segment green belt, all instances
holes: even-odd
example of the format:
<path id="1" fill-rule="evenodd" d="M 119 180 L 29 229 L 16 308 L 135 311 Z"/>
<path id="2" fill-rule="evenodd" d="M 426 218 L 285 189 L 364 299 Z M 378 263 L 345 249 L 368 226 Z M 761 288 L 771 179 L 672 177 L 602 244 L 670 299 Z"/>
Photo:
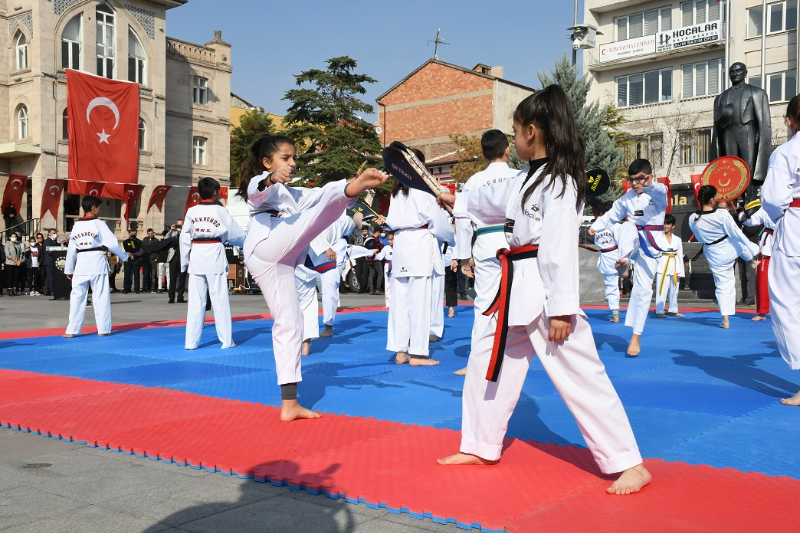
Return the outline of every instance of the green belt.
<path id="1" fill-rule="evenodd" d="M 476 233 L 478 237 L 485 234 L 493 233 L 502 232 L 504 231 L 504 225 L 495 225 L 493 226 L 489 226 L 477 229 Z"/>

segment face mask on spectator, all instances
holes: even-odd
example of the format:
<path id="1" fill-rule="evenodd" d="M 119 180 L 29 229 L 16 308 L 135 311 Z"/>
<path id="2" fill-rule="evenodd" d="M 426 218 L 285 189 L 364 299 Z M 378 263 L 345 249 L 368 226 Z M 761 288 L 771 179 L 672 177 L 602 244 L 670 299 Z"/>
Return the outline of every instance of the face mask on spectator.
<path id="1" fill-rule="evenodd" d="M 11 236 L 10 238 L 11 242 L 16 242 L 17 240 L 16 236 Z"/>

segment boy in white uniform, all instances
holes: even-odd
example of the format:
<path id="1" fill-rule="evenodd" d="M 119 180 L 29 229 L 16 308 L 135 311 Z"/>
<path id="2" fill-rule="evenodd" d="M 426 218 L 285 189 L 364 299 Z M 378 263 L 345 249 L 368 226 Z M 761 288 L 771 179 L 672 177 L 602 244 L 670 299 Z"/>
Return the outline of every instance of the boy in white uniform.
<path id="1" fill-rule="evenodd" d="M 133 256 L 125 252 L 105 222 L 97 218 L 101 200 L 95 197 L 86 196 L 81 203 L 85 215 L 75 223 L 70 235 L 64 271 L 66 278 L 72 280 L 72 290 L 70 296 L 70 311 L 69 324 L 63 337 L 70 338 L 80 334 L 85 314 L 89 287 L 91 287 L 94 299 L 93 303 L 97 328 L 99 337 L 111 335 L 112 320 L 106 251 L 110 251 L 124 261 Z"/>
<path id="2" fill-rule="evenodd" d="M 320 274 L 322 289 L 323 317 L 324 331 L 318 336 L 323 337 L 331 337 L 339 301 L 339 288 L 341 280 L 341 275 L 347 243 L 346 237 L 351 235 L 355 227 L 353 220 L 344 211 L 340 218 L 313 240 L 309 246 L 308 256 L 312 266 L 306 265 Z"/>
<path id="3" fill-rule="evenodd" d="M 673 232 L 676 219 L 672 214 L 666 214 L 664 221 L 664 235 L 667 246 L 663 251 L 658 263 L 655 281 L 656 293 L 656 318 L 664 318 L 668 315 L 680 317 L 686 316 L 679 312 L 677 298 L 678 294 L 679 280 L 685 276 L 682 241 Z M 668 310 L 665 315 L 665 302 L 669 300 Z"/>
<path id="4" fill-rule="evenodd" d="M 219 204 L 220 185 L 215 179 L 207 177 L 199 180 L 197 188 L 201 201 L 187 211 L 180 236 L 181 272 L 188 272 L 189 297 L 186 328 L 185 349 L 190 350 L 196 349 L 203 329 L 207 298 L 209 295 L 213 308 L 217 335 L 222 344 L 222 349 L 234 347 L 228 291 L 227 273 L 230 267 L 225 253 L 224 243 L 228 242 L 235 246 L 242 246 L 245 238 L 245 234 L 231 216 L 227 209 Z"/>
<path id="5" fill-rule="evenodd" d="M 617 263 L 618 270 L 625 277 L 629 276 L 629 266 L 634 265 L 634 284 L 624 324 L 633 329 L 627 352 L 628 357 L 636 357 L 640 352 L 640 342 L 653 294 L 653 283 L 659 258 L 664 247 L 663 222 L 668 199 L 666 186 L 654 180 L 650 162 L 644 159 L 636 159 L 631 164 L 628 171 L 631 190 L 614 202 L 610 210 L 594 222 L 589 231 L 591 236 L 609 224 L 623 222 L 627 216 L 628 221 L 620 225 L 617 236 L 620 257 Z"/>
<path id="6" fill-rule="evenodd" d="M 475 343 L 491 319 L 483 314 L 489 307 L 497 292 L 500 282 L 501 272 L 500 263 L 496 256 L 498 250 L 508 247 L 502 224 L 492 225 L 482 221 L 479 214 L 469 212 L 469 218 L 456 218 L 456 258 L 460 260 L 462 270 L 467 277 L 475 277 L 474 287 L 476 294 L 474 302 L 474 318 L 471 336 L 471 346 L 475 347 Z M 481 140 L 482 155 L 488 164 L 486 169 L 475 174 L 465 183 L 462 192 L 467 192 L 500 183 L 517 175 L 518 171 L 509 167 L 509 145 L 507 136 L 500 130 L 489 130 L 482 135 Z M 466 367 L 455 372 L 456 375 L 466 375 Z"/>
<path id="7" fill-rule="evenodd" d="M 603 275 L 605 290 L 605 297 L 612 315 L 610 322 L 619 323 L 619 303 L 620 299 L 619 288 L 619 274 L 616 268 L 616 263 L 619 258 L 619 254 L 615 231 L 619 226 L 615 224 L 611 224 L 605 228 L 596 231 L 594 238 L 595 245 L 598 247 L 599 255 L 596 267 L 599 272 Z M 597 218 L 602 215 L 601 210 L 598 205 L 594 214 Z M 603 206 L 602 212 L 606 210 L 610 207 L 610 203 Z"/>

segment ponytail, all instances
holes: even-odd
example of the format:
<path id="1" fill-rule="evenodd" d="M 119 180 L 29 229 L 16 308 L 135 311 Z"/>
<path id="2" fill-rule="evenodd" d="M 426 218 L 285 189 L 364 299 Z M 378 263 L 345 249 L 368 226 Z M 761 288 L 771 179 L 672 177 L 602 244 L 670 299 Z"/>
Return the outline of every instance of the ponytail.
<path id="1" fill-rule="evenodd" d="M 248 157 L 240 167 L 238 196 L 242 197 L 246 202 L 248 199 L 247 189 L 252 178 L 260 175 L 267 170 L 263 164 L 263 159 L 270 159 L 278 150 L 281 145 L 286 144 L 294 146 L 294 142 L 286 136 L 266 134 L 262 136 L 253 143 L 248 151 Z"/>
<path id="2" fill-rule="evenodd" d="M 709 203 L 713 201 L 717 194 L 717 190 L 714 186 L 710 185 L 703 185 L 698 191 L 697 197 L 701 208 Z"/>

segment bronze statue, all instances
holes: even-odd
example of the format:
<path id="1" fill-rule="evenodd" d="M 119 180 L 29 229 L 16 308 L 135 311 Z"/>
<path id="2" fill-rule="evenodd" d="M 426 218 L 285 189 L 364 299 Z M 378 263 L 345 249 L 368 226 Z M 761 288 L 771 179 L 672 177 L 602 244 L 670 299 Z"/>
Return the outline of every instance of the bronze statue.
<path id="1" fill-rule="evenodd" d="M 771 121 L 768 96 L 764 90 L 744 82 L 747 74 L 746 66 L 740 62 L 730 65 L 729 76 L 732 85 L 715 98 L 714 107 L 714 123 L 711 154 L 711 160 L 724 156 L 737 156 L 744 160 L 750 168 L 751 182 L 744 194 L 744 203 L 758 198 L 758 188 L 762 185 L 767 173 L 769 159 L 772 149 Z"/>

